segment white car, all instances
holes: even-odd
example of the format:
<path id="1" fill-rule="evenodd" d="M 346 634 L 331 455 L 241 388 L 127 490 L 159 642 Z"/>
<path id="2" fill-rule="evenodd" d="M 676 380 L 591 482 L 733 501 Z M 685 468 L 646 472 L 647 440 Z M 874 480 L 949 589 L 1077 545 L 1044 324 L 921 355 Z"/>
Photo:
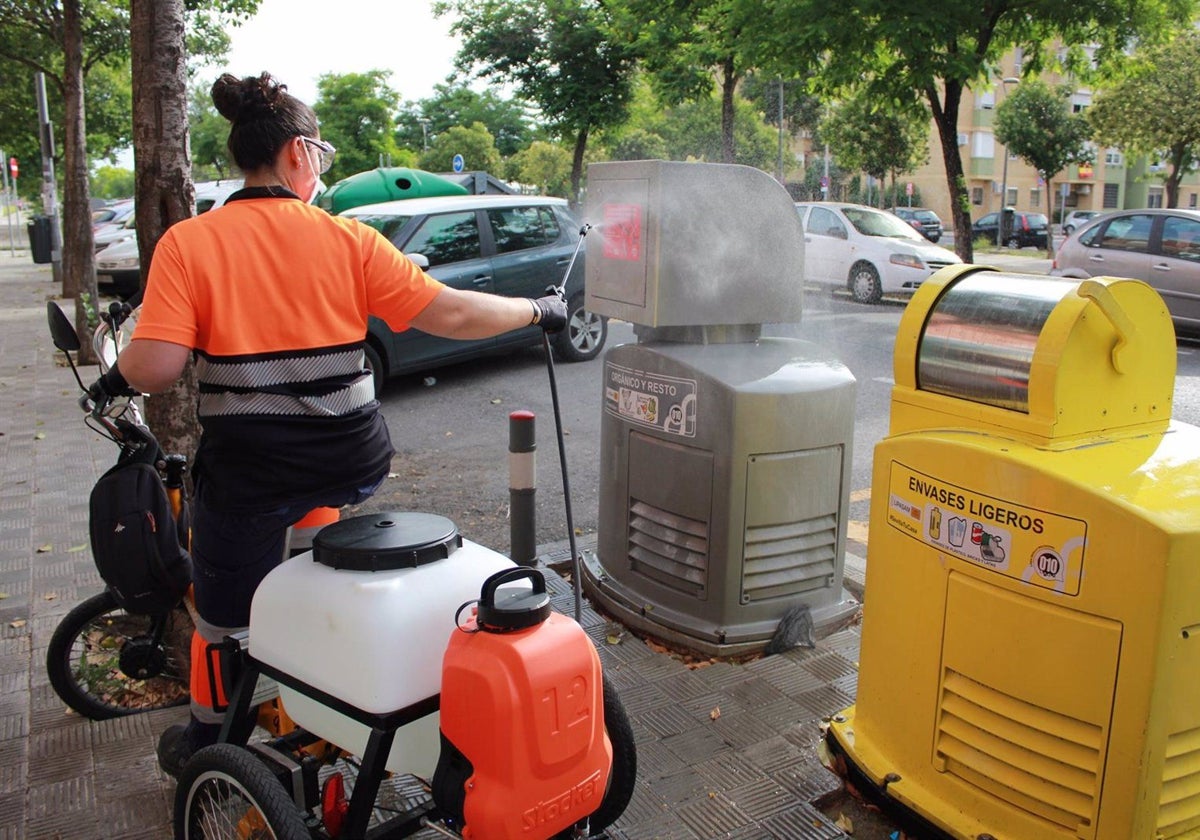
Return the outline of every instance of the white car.
<path id="1" fill-rule="evenodd" d="M 122 299 L 128 299 L 140 289 L 140 267 L 139 248 L 132 215 L 119 229 L 120 233 L 103 239 L 97 234 L 96 270 L 98 287 L 112 292 Z M 204 182 L 195 184 L 195 203 L 198 215 L 225 203 L 229 196 L 242 187 L 243 179 L 227 180 L 220 182 Z"/>
<path id="2" fill-rule="evenodd" d="M 1099 211 L 1089 210 L 1073 210 L 1066 214 L 1060 227 L 1061 231 L 1064 235 L 1069 235 L 1077 229 L 1083 227 L 1091 220 L 1099 215 Z"/>
<path id="3" fill-rule="evenodd" d="M 931 243 L 895 215 L 862 205 L 832 202 L 798 202 L 795 206 L 803 224 L 805 237 L 804 276 L 806 282 L 848 289 L 854 300 L 863 303 L 876 303 L 885 294 L 911 294 L 934 272 L 948 265 L 962 263 L 961 259 L 951 251 Z"/>

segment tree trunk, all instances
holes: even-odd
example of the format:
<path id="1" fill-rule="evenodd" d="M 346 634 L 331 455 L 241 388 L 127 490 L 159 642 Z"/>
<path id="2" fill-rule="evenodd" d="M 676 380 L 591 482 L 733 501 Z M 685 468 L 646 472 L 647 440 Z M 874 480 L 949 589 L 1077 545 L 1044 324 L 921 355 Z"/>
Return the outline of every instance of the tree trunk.
<path id="1" fill-rule="evenodd" d="M 571 178 L 571 208 L 578 210 L 581 205 L 581 188 L 584 158 L 589 134 L 588 128 L 581 128 L 576 137 L 573 154 Z"/>
<path id="2" fill-rule="evenodd" d="M 941 143 L 950 201 L 956 253 L 965 263 L 973 262 L 973 248 L 969 202 L 961 156 L 958 145 L 958 115 L 963 89 L 961 83 L 949 81 L 944 83 L 945 104 L 939 98 L 937 88 L 928 87 L 925 92 L 933 114 Z"/>
<path id="3" fill-rule="evenodd" d="M 1190 161 L 1186 146 L 1176 145 L 1169 151 L 1170 167 L 1165 183 L 1165 207 L 1174 208 L 1178 207 L 1178 196 L 1180 184 L 1187 165 Z"/>
<path id="4" fill-rule="evenodd" d="M 1055 255 L 1054 234 L 1055 226 L 1053 222 L 1055 206 L 1054 208 L 1055 196 L 1051 180 L 1051 176 L 1047 173 L 1041 172 L 1039 174 L 1046 185 L 1047 191 L 1047 216 L 1048 220 L 1047 237 L 1047 258 L 1053 259 Z"/>
<path id="5" fill-rule="evenodd" d="M 62 263 L 65 295 L 76 298 L 75 325 L 77 334 L 83 337 L 79 358 L 80 364 L 94 364 L 96 359 L 89 339 L 97 323 L 97 295 L 93 233 L 91 223 L 84 100 L 83 47 L 80 0 L 63 0 L 63 49 L 64 55 L 63 86 L 65 115 L 64 138 L 64 182 Z"/>
<path id="6" fill-rule="evenodd" d="M 194 196 L 189 153 L 186 59 L 184 23 L 184 0 L 131 0 L 131 32 L 137 235 L 144 287 L 157 241 L 169 226 L 193 215 Z M 194 456 L 200 432 L 195 410 L 197 390 L 193 366 L 188 363 L 183 377 L 168 391 L 147 399 L 147 420 L 165 450 Z"/>
<path id="7" fill-rule="evenodd" d="M 728 56 L 723 63 L 722 88 L 721 132 L 722 154 L 722 162 L 728 164 L 735 163 L 735 140 L 734 136 L 735 116 L 735 100 L 734 96 L 738 81 L 733 56 Z"/>

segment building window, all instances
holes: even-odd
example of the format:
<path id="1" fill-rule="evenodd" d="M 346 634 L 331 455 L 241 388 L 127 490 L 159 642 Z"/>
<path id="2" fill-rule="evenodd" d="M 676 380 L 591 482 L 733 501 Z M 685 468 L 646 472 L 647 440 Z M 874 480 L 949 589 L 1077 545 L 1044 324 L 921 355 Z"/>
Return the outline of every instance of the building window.
<path id="1" fill-rule="evenodd" d="M 1152 189 L 1148 191 L 1147 200 L 1147 208 L 1163 208 L 1163 193 L 1161 189 Z"/>
<path id="2" fill-rule="evenodd" d="M 1119 166 L 1123 164 L 1123 156 L 1119 149 L 1113 148 L 1108 148 L 1105 153 L 1105 164 L 1109 166 Z"/>
<path id="3" fill-rule="evenodd" d="M 1115 209 L 1119 207 L 1120 185 L 1115 183 L 1107 183 L 1104 185 L 1103 202 L 1103 209 Z"/>
<path id="4" fill-rule="evenodd" d="M 1030 206 L 1037 209 L 1040 205 L 1040 189 L 1036 188 L 1032 188 L 1030 192 Z"/>
<path id="5" fill-rule="evenodd" d="M 971 193 L 971 203 L 976 206 L 981 206 L 983 203 L 983 198 L 984 192 L 982 187 L 973 187 Z"/>
<path id="6" fill-rule="evenodd" d="M 1005 206 L 1016 206 L 1018 201 L 1018 189 L 1014 187 L 1007 187 L 1007 194 L 1005 202 Z"/>
<path id="7" fill-rule="evenodd" d="M 1197 197 L 1198 197 L 1196 193 L 1191 193 L 1189 196 L 1189 201 L 1188 206 L 1192 209 L 1197 209 Z"/>
<path id="8" fill-rule="evenodd" d="M 973 135 L 972 152 L 971 156 L 975 158 L 993 158 L 995 155 L 995 144 L 993 135 L 986 132 L 978 132 Z"/>
<path id="9" fill-rule="evenodd" d="M 986 91 L 981 92 L 977 102 L 978 108 L 988 110 L 993 109 L 995 105 L 995 89 L 989 89 Z"/>
<path id="10" fill-rule="evenodd" d="M 1014 57 L 1014 61 L 1013 76 L 1020 76 L 1023 63 L 1023 48 L 1019 47 L 1015 47 L 1013 55 Z"/>

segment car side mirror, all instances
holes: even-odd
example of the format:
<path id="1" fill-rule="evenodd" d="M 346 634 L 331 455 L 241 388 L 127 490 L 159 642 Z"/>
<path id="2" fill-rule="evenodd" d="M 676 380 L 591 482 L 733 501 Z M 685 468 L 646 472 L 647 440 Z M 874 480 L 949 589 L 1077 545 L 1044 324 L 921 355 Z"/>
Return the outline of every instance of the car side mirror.
<path id="1" fill-rule="evenodd" d="M 424 255 L 420 253 L 409 253 L 405 255 L 421 270 L 427 270 L 430 266 L 428 258 Z"/>

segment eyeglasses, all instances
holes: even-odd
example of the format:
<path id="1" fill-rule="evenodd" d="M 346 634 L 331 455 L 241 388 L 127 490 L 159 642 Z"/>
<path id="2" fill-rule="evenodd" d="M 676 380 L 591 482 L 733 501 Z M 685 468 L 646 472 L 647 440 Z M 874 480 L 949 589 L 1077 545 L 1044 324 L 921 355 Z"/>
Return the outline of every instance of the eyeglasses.
<path id="1" fill-rule="evenodd" d="M 301 136 L 303 141 L 317 150 L 319 155 L 319 173 L 322 174 L 328 172 L 332 165 L 336 149 L 332 144 L 322 140 Z"/>

